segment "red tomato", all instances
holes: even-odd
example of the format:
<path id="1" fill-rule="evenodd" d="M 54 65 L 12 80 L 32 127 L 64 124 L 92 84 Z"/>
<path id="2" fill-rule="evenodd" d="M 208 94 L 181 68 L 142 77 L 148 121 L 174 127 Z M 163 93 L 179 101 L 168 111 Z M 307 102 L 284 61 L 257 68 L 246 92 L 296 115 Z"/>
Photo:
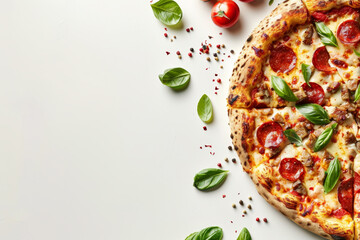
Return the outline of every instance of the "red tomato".
<path id="1" fill-rule="evenodd" d="M 232 26 L 238 21 L 240 13 L 240 10 L 238 6 L 234 1 L 230 0 L 223 0 L 219 1 L 213 6 L 211 14 L 212 19 L 215 24 L 220 27 L 227 28 L 228 28 Z"/>

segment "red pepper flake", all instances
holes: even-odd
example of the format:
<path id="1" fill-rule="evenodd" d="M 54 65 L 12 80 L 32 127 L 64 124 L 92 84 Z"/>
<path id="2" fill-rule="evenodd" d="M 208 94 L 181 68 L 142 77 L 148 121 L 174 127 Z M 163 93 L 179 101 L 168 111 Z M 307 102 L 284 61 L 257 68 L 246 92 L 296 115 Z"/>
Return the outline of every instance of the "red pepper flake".
<path id="1" fill-rule="evenodd" d="M 216 86 L 215 85 L 215 90 L 219 90 L 220 89 Z"/>
<path id="2" fill-rule="evenodd" d="M 189 29 L 193 31 L 195 29 L 193 27 L 189 27 L 191 28 Z"/>
<path id="3" fill-rule="evenodd" d="M 229 221 L 232 223 L 233 223 L 233 221 Z"/>
<path id="4" fill-rule="evenodd" d="M 266 224 L 268 222 L 267 218 L 263 218 L 263 220 Z"/>
<path id="5" fill-rule="evenodd" d="M 245 215 L 242 215 L 242 217 L 245 217 Z"/>
<path id="6" fill-rule="evenodd" d="M 210 155 L 215 155 L 215 152 L 210 152 Z"/>
<path id="7" fill-rule="evenodd" d="M 233 163 L 236 163 L 236 159 L 234 157 L 232 160 Z"/>
<path id="8" fill-rule="evenodd" d="M 207 50 L 204 50 L 204 53 L 208 54 L 209 53 L 209 49 L 205 49 Z"/>
<path id="9" fill-rule="evenodd" d="M 167 28 L 163 28 L 165 29 L 166 32 L 167 30 Z"/>
<path id="10" fill-rule="evenodd" d="M 192 53 L 190 51 L 188 54 L 189 57 L 192 57 Z"/>
<path id="11" fill-rule="evenodd" d="M 207 131 L 207 127 L 205 125 L 203 128 L 204 131 Z"/>
<path id="12" fill-rule="evenodd" d="M 202 149 L 202 146 L 200 146 L 200 149 Z"/>
<path id="13" fill-rule="evenodd" d="M 232 56 L 228 55 L 228 59 L 229 58 Z"/>
<path id="14" fill-rule="evenodd" d="M 217 95 L 217 92 L 214 93 Z"/>
<path id="15" fill-rule="evenodd" d="M 176 54 L 179 55 L 181 54 L 180 51 L 177 51 Z"/>
<path id="16" fill-rule="evenodd" d="M 215 79 L 211 80 L 214 82 L 215 82 Z"/>
<path id="17" fill-rule="evenodd" d="M 166 54 L 169 55 L 171 53 L 167 51 L 166 50 Z"/>
<path id="18" fill-rule="evenodd" d="M 188 28 L 185 29 L 187 30 L 185 31 L 190 32 L 190 29 Z"/>
<path id="19" fill-rule="evenodd" d="M 237 233 L 237 230 L 235 230 L 235 233 Z"/>
<path id="20" fill-rule="evenodd" d="M 164 35 L 167 39 L 168 35 L 167 32 L 166 34 L 165 32 Z"/>
<path id="21" fill-rule="evenodd" d="M 221 83 L 222 82 L 220 78 L 216 80 L 218 81 L 216 82 Z"/>
<path id="22" fill-rule="evenodd" d="M 198 50 L 203 53 L 205 51 L 203 50 L 205 49 L 201 48 Z"/>
<path id="23" fill-rule="evenodd" d="M 219 44 L 215 46 L 219 49 L 221 48 L 221 45 Z"/>
<path id="24" fill-rule="evenodd" d="M 222 195 L 222 198 L 226 198 L 226 195 Z"/>
<path id="25" fill-rule="evenodd" d="M 260 219 L 258 218 L 255 219 L 257 220 L 255 221 L 260 222 Z"/>
<path id="26" fill-rule="evenodd" d="M 220 163 L 219 163 L 216 165 L 220 168 L 222 168 L 222 164 Z"/>
<path id="27" fill-rule="evenodd" d="M 219 35 L 222 35 L 222 32 L 220 32 Z"/>
<path id="28" fill-rule="evenodd" d="M 203 145 L 206 147 L 212 148 L 212 145 Z"/>
<path id="29" fill-rule="evenodd" d="M 218 76 L 218 74 L 215 74 L 215 76 Z"/>

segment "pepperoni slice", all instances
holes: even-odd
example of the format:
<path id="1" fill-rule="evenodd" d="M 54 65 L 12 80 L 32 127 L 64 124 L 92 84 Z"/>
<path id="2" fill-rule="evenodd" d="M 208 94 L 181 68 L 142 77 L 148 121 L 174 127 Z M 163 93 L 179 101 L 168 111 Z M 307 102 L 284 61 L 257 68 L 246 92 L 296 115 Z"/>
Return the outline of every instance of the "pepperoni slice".
<path id="1" fill-rule="evenodd" d="M 360 191 L 360 175 L 356 172 L 355 171 L 354 182 L 354 194 L 359 193 Z"/>
<path id="2" fill-rule="evenodd" d="M 305 92 L 307 96 L 303 101 L 303 103 L 315 103 L 321 105 L 325 104 L 324 103 L 325 93 L 323 89 L 320 85 L 316 83 L 310 82 L 310 86 L 309 87 L 307 83 L 302 84 L 302 87 Z"/>
<path id="3" fill-rule="evenodd" d="M 357 43 L 359 40 L 360 42 L 360 26 L 358 22 L 354 20 L 346 20 L 339 25 L 337 32 L 337 36 L 341 42 L 348 44 Z"/>
<path id="4" fill-rule="evenodd" d="M 343 208 L 351 214 L 353 213 L 353 192 L 354 178 L 350 178 L 341 182 L 339 187 L 338 188 L 338 199 L 342 207 Z"/>
<path id="5" fill-rule="evenodd" d="M 270 148 L 276 148 L 280 146 L 280 145 L 284 140 L 283 130 L 280 124 L 276 122 L 272 121 L 271 122 L 267 122 L 261 125 L 257 130 L 257 139 L 260 144 L 265 147 Z"/>
<path id="6" fill-rule="evenodd" d="M 317 70 L 329 73 L 334 73 L 336 70 L 336 68 L 331 67 L 328 62 L 330 58 L 329 54 L 327 51 L 325 46 L 324 46 L 317 48 L 313 55 L 312 62 L 314 66 Z"/>
<path id="7" fill-rule="evenodd" d="M 338 208 L 340 209 L 337 209 L 332 212 L 332 216 L 336 218 L 340 219 L 344 216 L 350 213 L 348 212 L 342 208 Z"/>
<path id="8" fill-rule="evenodd" d="M 325 22 L 329 19 L 328 18 L 324 13 L 320 12 L 314 12 L 312 15 L 313 19 L 315 20 L 313 21 L 320 22 Z"/>
<path id="9" fill-rule="evenodd" d="M 273 49 L 272 49 L 269 60 L 270 65 L 273 70 L 273 71 L 277 72 L 286 73 L 290 71 L 294 68 L 296 64 L 297 58 L 293 50 L 290 48 L 284 45 L 279 45 L 279 46 Z"/>
<path id="10" fill-rule="evenodd" d="M 281 160 L 281 161 L 279 169 L 280 175 L 284 178 L 290 181 L 294 182 L 299 179 L 302 179 L 305 172 L 305 170 L 303 164 L 295 158 L 285 158 Z"/>

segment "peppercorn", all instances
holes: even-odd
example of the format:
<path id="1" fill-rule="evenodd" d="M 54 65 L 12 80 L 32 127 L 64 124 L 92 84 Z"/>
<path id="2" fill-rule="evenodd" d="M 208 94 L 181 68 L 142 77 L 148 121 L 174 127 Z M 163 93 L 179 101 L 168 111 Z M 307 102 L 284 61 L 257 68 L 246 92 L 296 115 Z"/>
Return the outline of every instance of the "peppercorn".
<path id="1" fill-rule="evenodd" d="M 189 49 L 191 50 L 189 51 L 194 52 L 194 49 L 192 48 Z"/>
<path id="2" fill-rule="evenodd" d="M 232 151 L 232 146 L 228 146 L 228 149 L 231 151 Z M 218 79 L 218 82 L 221 82 L 221 80 L 220 79 Z M 220 80 L 220 81 L 219 80 Z"/>
<path id="3" fill-rule="evenodd" d="M 233 163 L 236 163 L 236 159 L 234 157 L 232 160 Z"/>
<path id="4" fill-rule="evenodd" d="M 214 53 L 213 56 L 216 57 L 217 57 L 217 53 Z"/>
<path id="5" fill-rule="evenodd" d="M 230 53 L 233 54 L 235 53 L 234 50 L 231 50 Z"/>
<path id="6" fill-rule="evenodd" d="M 180 55 L 177 57 L 180 59 L 182 59 L 182 56 Z"/>
<path id="7" fill-rule="evenodd" d="M 219 61 L 219 58 L 217 57 L 213 58 L 217 61 Z"/>
<path id="8" fill-rule="evenodd" d="M 177 51 L 176 54 L 179 55 L 181 54 L 180 51 Z"/>
<path id="9" fill-rule="evenodd" d="M 192 57 L 192 53 L 191 52 L 187 54 L 189 55 L 187 56 Z"/>
<path id="10" fill-rule="evenodd" d="M 187 30 L 185 31 L 190 32 L 190 29 L 188 28 L 185 29 Z"/>
<path id="11" fill-rule="evenodd" d="M 223 43 L 221 47 L 224 48 L 225 48 L 225 45 Z"/>
<path id="12" fill-rule="evenodd" d="M 176 39 L 176 36 L 174 34 L 173 38 Z"/>
<path id="13" fill-rule="evenodd" d="M 247 214 L 247 211 L 245 210 L 242 211 L 244 212 L 242 213 Z"/>
<path id="14" fill-rule="evenodd" d="M 258 218 L 255 219 L 257 220 L 255 221 L 260 222 L 260 219 Z"/>
<path id="15" fill-rule="evenodd" d="M 165 35 L 163 36 L 168 37 L 168 34 L 166 33 L 163 34 Z"/>
<path id="16" fill-rule="evenodd" d="M 252 197 L 250 195 L 248 199 L 251 201 L 252 199 Z"/>
<path id="17" fill-rule="evenodd" d="M 247 208 L 251 210 L 252 208 L 252 206 L 250 204 L 246 207 L 249 207 Z"/>
<path id="18" fill-rule="evenodd" d="M 217 50 L 217 53 L 220 54 L 220 52 L 221 51 Z"/>
<path id="19" fill-rule="evenodd" d="M 242 200 L 240 200 L 239 203 L 242 207 L 244 204 Z"/>
<path id="20" fill-rule="evenodd" d="M 207 48 L 207 46 L 206 45 L 202 45 L 203 50 L 206 50 Z"/>
<path id="21" fill-rule="evenodd" d="M 232 204 L 232 207 L 235 208 L 236 208 L 236 204 Z"/>
<path id="22" fill-rule="evenodd" d="M 189 27 L 191 28 L 189 29 L 193 31 L 195 29 L 193 27 Z"/>
<path id="23" fill-rule="evenodd" d="M 211 61 L 210 57 L 207 57 L 207 61 Z"/>
<path id="24" fill-rule="evenodd" d="M 227 158 L 224 159 L 225 162 L 229 162 L 229 159 Z"/>
<path id="25" fill-rule="evenodd" d="M 220 68 L 223 69 L 223 66 L 221 64 Z"/>
<path id="26" fill-rule="evenodd" d="M 263 220 L 266 224 L 268 222 L 267 218 L 263 218 Z"/>

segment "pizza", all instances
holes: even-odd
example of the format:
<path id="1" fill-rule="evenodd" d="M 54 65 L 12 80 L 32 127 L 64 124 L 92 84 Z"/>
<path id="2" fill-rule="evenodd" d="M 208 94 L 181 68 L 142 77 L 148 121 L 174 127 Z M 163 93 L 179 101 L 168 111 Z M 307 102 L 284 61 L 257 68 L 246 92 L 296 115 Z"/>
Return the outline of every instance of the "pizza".
<path id="1" fill-rule="evenodd" d="M 360 45 L 360 0 L 289 0 L 283 2 L 267 17 L 258 26 L 247 39 L 233 70 L 230 80 L 229 93 L 227 100 L 232 142 L 244 169 L 253 181 L 259 193 L 271 204 L 289 218 L 302 227 L 327 239 L 360 239 Z"/>

